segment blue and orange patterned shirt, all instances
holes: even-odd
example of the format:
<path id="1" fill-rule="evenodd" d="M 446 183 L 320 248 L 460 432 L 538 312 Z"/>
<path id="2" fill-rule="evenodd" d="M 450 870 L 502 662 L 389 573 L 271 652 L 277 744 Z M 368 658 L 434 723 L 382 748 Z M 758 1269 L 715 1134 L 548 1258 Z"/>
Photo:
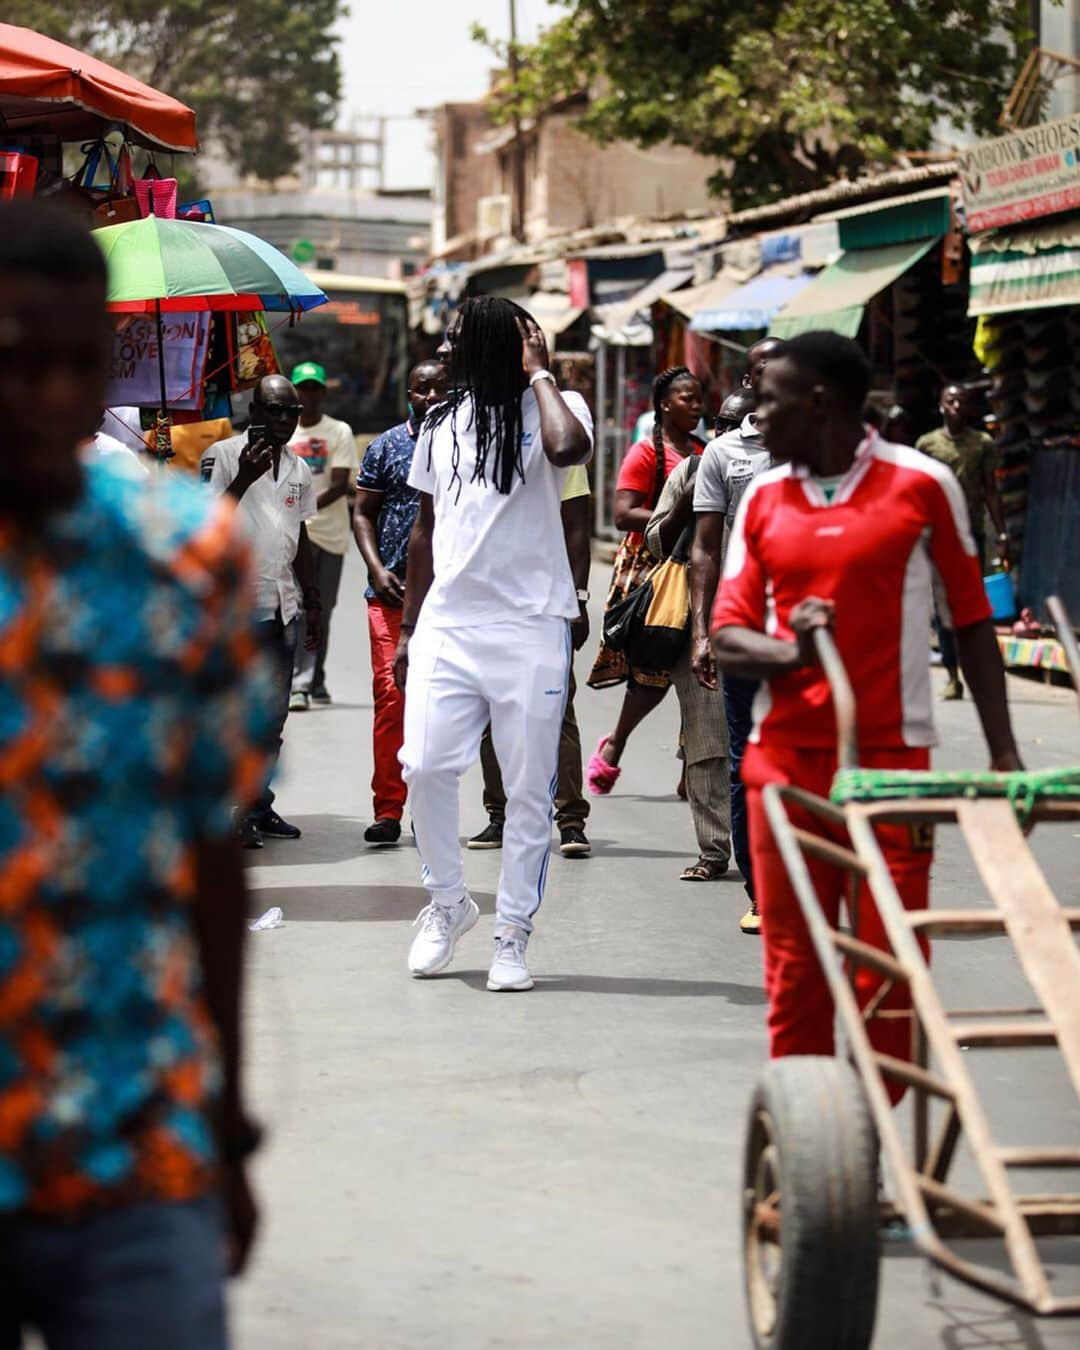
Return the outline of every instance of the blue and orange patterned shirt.
<path id="1" fill-rule="evenodd" d="M 419 432 L 409 420 L 388 430 L 373 440 L 366 450 L 356 481 L 357 488 L 384 494 L 376 530 L 379 555 L 385 567 L 404 581 L 406 574 L 408 541 L 419 510 L 420 493 L 409 486 L 408 479 Z M 375 599 L 375 592 L 369 583 L 364 594 L 369 601 Z"/>
<path id="2" fill-rule="evenodd" d="M 70 1214 L 117 1201 L 191 1198 L 214 1184 L 214 1149 L 206 1114 L 219 1078 L 214 1030 L 202 993 L 191 914 L 197 843 L 229 832 L 232 804 L 255 797 L 265 757 L 270 684 L 252 638 L 249 569 L 231 504 L 174 475 L 149 483 L 122 474 L 105 461 L 86 468 L 83 497 L 74 508 L 52 518 L 32 544 L 12 527 L 0 530 L 0 1213 Z"/>

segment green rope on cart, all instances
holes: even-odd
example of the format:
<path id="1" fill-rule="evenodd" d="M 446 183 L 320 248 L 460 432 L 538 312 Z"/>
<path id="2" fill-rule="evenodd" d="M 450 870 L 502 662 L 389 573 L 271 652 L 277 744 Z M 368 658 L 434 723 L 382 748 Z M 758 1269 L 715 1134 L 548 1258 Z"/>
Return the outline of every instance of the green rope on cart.
<path id="1" fill-rule="evenodd" d="M 1026 823 L 1038 801 L 1080 801 L 1080 768 L 1060 768 L 999 773 L 954 771 L 948 772 L 888 771 L 854 768 L 838 770 L 834 778 L 829 798 L 838 806 L 854 802 L 955 798 L 1008 798 L 1021 823 Z"/>

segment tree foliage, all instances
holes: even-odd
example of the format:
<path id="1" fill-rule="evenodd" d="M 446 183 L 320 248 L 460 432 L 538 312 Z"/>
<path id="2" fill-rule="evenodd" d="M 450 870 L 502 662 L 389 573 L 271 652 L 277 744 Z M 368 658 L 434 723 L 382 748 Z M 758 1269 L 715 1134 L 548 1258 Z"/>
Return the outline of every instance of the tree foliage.
<path id="1" fill-rule="evenodd" d="M 890 165 L 901 152 L 930 149 L 943 128 L 991 135 L 1026 48 L 1028 0 L 638 0 L 565 0 L 564 13 L 533 45 L 520 47 L 520 74 L 515 84 L 507 77 L 500 87 L 502 115 L 536 116 L 559 100 L 588 89 L 591 99 L 578 127 L 602 144 L 623 138 L 647 147 L 669 139 L 722 162 L 710 186 L 740 207 L 819 187 L 836 178 Z M 506 57 L 506 49 L 477 27 L 473 35 Z"/>
<path id="2" fill-rule="evenodd" d="M 7 0 L 4 19 L 44 33 L 112 64 L 195 108 L 201 140 L 216 136 L 239 170 L 272 181 L 294 168 L 297 156 L 296 134 L 299 130 L 331 125 L 339 96 L 340 72 L 333 25 L 344 12 L 341 0 L 252 0 L 239 4 L 232 0 Z"/>

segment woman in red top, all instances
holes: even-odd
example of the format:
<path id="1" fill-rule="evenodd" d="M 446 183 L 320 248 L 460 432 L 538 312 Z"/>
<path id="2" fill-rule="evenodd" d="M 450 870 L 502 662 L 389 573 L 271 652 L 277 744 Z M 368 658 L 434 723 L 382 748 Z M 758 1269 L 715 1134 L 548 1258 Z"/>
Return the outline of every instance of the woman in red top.
<path id="1" fill-rule="evenodd" d="M 667 369 L 656 378 L 653 387 L 654 426 L 652 438 L 643 439 L 631 447 L 621 465 L 614 500 L 615 526 L 627 532 L 616 554 L 611 588 L 607 600 L 608 609 L 639 585 L 657 561 L 645 548 L 643 534 L 667 477 L 687 454 L 700 453 L 703 445 L 693 434 L 702 416 L 704 403 L 701 383 L 686 366 Z M 630 733 L 662 699 L 671 681 L 670 672 L 632 669 L 624 654 L 612 651 L 602 643 L 587 684 L 596 689 L 627 682 L 627 690 L 615 731 L 601 739 L 587 767 L 587 785 L 596 796 L 609 793 L 620 773 L 619 762 Z"/>

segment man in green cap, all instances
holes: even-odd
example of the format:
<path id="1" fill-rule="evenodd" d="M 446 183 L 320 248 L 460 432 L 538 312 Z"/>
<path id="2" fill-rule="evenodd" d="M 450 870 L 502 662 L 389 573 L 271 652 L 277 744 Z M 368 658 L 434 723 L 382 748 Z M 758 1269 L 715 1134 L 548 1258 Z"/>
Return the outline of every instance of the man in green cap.
<path id="1" fill-rule="evenodd" d="M 337 599 L 343 562 L 351 537 L 347 490 L 359 463 L 354 435 L 347 423 L 324 414 L 328 380 L 323 365 L 308 360 L 295 366 L 290 376 L 303 409 L 289 446 L 306 463 L 312 477 L 318 512 L 307 524 L 315 575 L 322 602 L 322 635 L 318 647 L 308 651 L 301 640 L 298 644 L 293 675 L 290 711 L 306 711 L 312 702 L 326 704 L 331 700 L 326 686 L 325 667 L 331 614 Z"/>

